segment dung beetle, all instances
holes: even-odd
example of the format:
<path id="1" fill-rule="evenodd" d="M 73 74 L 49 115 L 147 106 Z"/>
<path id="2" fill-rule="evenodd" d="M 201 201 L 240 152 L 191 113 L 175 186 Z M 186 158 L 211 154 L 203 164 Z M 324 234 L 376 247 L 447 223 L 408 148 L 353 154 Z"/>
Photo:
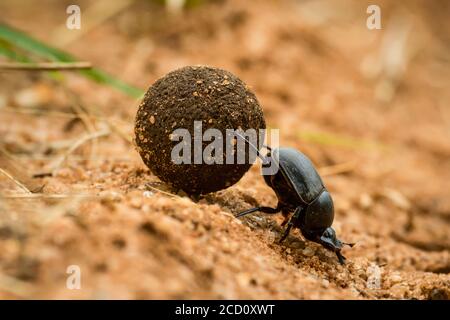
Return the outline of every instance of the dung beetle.
<path id="1" fill-rule="evenodd" d="M 283 213 L 284 220 L 281 226 L 287 226 L 279 242 L 283 242 L 289 234 L 292 228 L 298 228 L 306 239 L 320 244 L 327 249 L 336 253 L 338 259 L 341 264 L 345 264 L 345 257 L 340 253 L 343 245 L 353 246 L 354 244 L 341 242 L 336 236 L 335 230 L 331 227 L 334 219 L 334 208 L 331 196 L 325 187 L 320 176 L 309 158 L 294 148 L 281 147 L 273 150 L 269 146 L 264 146 L 268 151 L 267 155 L 263 156 L 256 147 L 241 135 L 237 134 L 248 143 L 261 159 L 263 168 L 269 166 L 273 160 L 277 168 L 276 173 L 263 175 L 265 183 L 274 190 L 278 199 L 276 208 L 260 206 L 238 213 L 235 217 L 241 217 L 257 211 L 269 214 Z"/>

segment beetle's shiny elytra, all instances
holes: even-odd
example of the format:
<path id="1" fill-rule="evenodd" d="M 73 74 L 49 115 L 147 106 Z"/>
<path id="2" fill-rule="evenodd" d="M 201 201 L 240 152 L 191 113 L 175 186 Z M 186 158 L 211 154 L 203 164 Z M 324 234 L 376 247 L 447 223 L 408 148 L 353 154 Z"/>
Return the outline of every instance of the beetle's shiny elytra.
<path id="1" fill-rule="evenodd" d="M 344 264 L 345 258 L 341 253 L 342 246 L 346 244 L 353 247 L 353 244 L 344 243 L 337 239 L 334 229 L 331 227 L 334 219 L 334 208 L 332 199 L 330 194 L 325 187 L 320 176 L 309 158 L 302 153 L 295 149 L 282 147 L 272 150 L 268 147 L 269 152 L 265 157 L 257 151 L 258 156 L 262 159 L 264 166 L 275 161 L 279 167 L 276 173 L 272 175 L 264 175 L 264 179 L 267 185 L 273 189 L 277 196 L 278 202 L 276 208 L 262 206 L 253 208 L 242 212 L 235 216 L 240 217 L 258 211 L 270 214 L 282 212 L 285 219 L 281 226 L 287 225 L 280 242 L 284 241 L 289 234 L 292 228 L 298 228 L 306 239 L 320 244 L 329 250 L 335 252 L 340 263 Z M 248 144 L 248 140 L 241 136 Z M 257 149 L 253 145 L 252 148 Z"/>

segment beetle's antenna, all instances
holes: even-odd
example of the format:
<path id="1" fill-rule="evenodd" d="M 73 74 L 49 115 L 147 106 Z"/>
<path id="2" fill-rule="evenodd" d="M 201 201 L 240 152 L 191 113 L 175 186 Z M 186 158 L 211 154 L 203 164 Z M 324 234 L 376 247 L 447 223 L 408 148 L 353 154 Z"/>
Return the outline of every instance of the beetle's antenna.
<path id="1" fill-rule="evenodd" d="M 249 140 L 242 135 L 236 131 L 235 130 L 235 134 L 245 141 L 256 153 L 258 157 L 262 160 L 264 166 L 265 163 L 266 165 L 270 162 L 268 162 L 266 157 L 261 154 L 257 147 L 252 144 Z M 264 145 L 266 148 L 268 147 Z M 271 150 L 270 148 L 267 149 Z"/>

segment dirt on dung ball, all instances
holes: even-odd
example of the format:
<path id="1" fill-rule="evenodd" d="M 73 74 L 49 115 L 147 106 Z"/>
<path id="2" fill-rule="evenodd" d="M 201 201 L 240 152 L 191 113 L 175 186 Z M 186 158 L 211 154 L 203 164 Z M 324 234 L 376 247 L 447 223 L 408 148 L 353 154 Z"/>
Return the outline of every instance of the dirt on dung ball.
<path id="1" fill-rule="evenodd" d="M 174 188 L 183 190 L 189 194 L 203 194 L 220 190 L 235 184 L 247 172 L 251 165 L 248 160 L 243 164 L 237 163 L 237 143 L 231 144 L 237 138 L 229 131 L 254 129 L 256 146 L 261 128 L 265 130 L 265 122 L 263 114 L 256 97 L 244 83 L 230 72 L 221 69 L 203 66 L 187 66 L 169 73 L 154 83 L 147 92 L 137 112 L 135 130 L 137 148 L 145 164 L 163 181 L 171 184 Z M 204 132 L 212 129 L 218 131 L 217 135 L 204 138 Z M 183 157 L 183 163 L 175 163 L 173 152 L 178 156 Z M 219 148 L 207 149 L 212 142 L 220 143 Z M 227 153 L 232 152 L 230 163 Z M 207 159 L 208 155 L 216 159 Z M 177 145 L 184 148 L 178 150 Z M 196 146 L 200 142 L 200 149 Z"/>

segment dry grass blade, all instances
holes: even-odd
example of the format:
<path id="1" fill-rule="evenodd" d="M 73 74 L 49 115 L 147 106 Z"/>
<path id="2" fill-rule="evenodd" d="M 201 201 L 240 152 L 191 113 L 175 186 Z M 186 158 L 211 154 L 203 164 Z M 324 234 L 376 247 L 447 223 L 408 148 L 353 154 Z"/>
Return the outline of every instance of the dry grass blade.
<path id="1" fill-rule="evenodd" d="M 3 113 L 4 112 L 16 113 L 30 115 L 40 116 L 44 115 L 48 116 L 66 118 L 70 119 L 74 119 L 79 118 L 79 115 L 73 113 L 57 111 L 52 111 L 44 109 L 37 108 L 27 109 L 20 109 L 12 107 L 4 107 L 1 109 Z M 111 122 L 120 122 L 124 124 L 129 124 L 125 121 L 120 119 L 106 119 L 105 117 L 92 115 L 93 114 L 88 114 L 85 116 L 93 120 L 103 121 L 108 123 Z"/>
<path id="2" fill-rule="evenodd" d="M 133 140 L 128 133 L 124 132 L 125 131 L 116 124 L 112 122 L 114 121 L 105 117 L 104 120 L 108 125 L 111 129 L 113 131 L 120 137 L 125 141 L 133 145 Z"/>
<path id="3" fill-rule="evenodd" d="M 12 181 L 18 186 L 26 192 L 31 194 L 32 192 L 23 184 L 17 179 L 13 177 L 13 176 L 3 169 L 0 168 L 0 172 Z"/>
<path id="4" fill-rule="evenodd" d="M 10 194 L 0 195 L 1 198 L 6 199 L 59 199 L 82 198 L 105 199 L 109 199 L 113 196 L 109 195 L 99 195 L 86 193 L 62 194 L 46 194 L 42 193 L 40 194 Z"/>
<path id="5" fill-rule="evenodd" d="M 98 109 L 93 110 L 93 109 L 90 105 L 85 106 L 81 106 L 81 103 L 77 97 L 73 93 L 66 89 L 67 94 L 72 96 L 76 101 L 75 106 L 81 107 L 86 118 L 86 121 L 89 121 L 89 118 L 101 120 L 107 124 L 111 130 L 128 143 L 133 144 L 133 142 L 129 134 L 125 132 L 116 124 L 115 124 L 113 120 L 107 117 Z"/>
<path id="6" fill-rule="evenodd" d="M 181 199 L 184 198 L 178 195 L 167 192 L 152 186 L 151 185 L 147 183 L 146 186 L 148 188 L 159 193 L 172 197 Z"/>
<path id="7" fill-rule="evenodd" d="M 91 69 L 93 65 L 89 62 L 50 62 L 28 63 L 2 62 L 0 65 L 0 70 L 13 71 L 45 71 L 68 70 L 74 70 Z"/>
<path id="8" fill-rule="evenodd" d="M 108 118 L 104 116 L 97 116 L 93 115 L 88 111 L 84 117 L 92 120 L 96 120 L 105 122 L 110 128 L 114 132 L 125 141 L 131 144 L 133 144 L 132 138 L 131 138 L 129 133 L 125 132 L 119 125 L 119 123 L 123 125 L 130 123 L 120 119 L 116 119 Z M 67 118 L 71 119 L 80 118 L 80 115 L 65 112 L 53 111 L 41 110 L 37 109 L 33 110 L 23 110 L 10 107 L 6 107 L 2 108 L 2 112 L 8 112 L 33 115 L 39 116 L 42 115 Z"/>
<path id="9" fill-rule="evenodd" d="M 91 117 L 90 110 L 83 106 L 80 98 L 70 91 L 66 89 L 65 90 L 66 93 L 72 101 L 72 108 L 74 112 L 83 123 L 85 125 L 86 129 L 90 134 L 94 134 L 96 130 L 95 119 Z M 91 139 L 91 152 L 89 157 L 91 158 L 95 157 L 98 149 L 97 139 Z"/>
<path id="10" fill-rule="evenodd" d="M 110 131 L 108 130 L 104 130 L 102 131 L 101 131 L 86 135 L 77 140 L 52 166 L 51 172 L 52 176 L 54 172 L 57 171 L 66 160 L 71 153 L 72 153 L 81 146 L 87 142 L 93 139 L 96 139 L 109 135 Z"/>
<path id="11" fill-rule="evenodd" d="M 31 193 L 38 192 L 42 191 L 43 185 L 39 184 L 31 179 L 24 168 L 18 166 L 16 161 L 9 154 L 9 153 L 0 146 L 0 172 L 7 177 L 27 193 Z"/>

